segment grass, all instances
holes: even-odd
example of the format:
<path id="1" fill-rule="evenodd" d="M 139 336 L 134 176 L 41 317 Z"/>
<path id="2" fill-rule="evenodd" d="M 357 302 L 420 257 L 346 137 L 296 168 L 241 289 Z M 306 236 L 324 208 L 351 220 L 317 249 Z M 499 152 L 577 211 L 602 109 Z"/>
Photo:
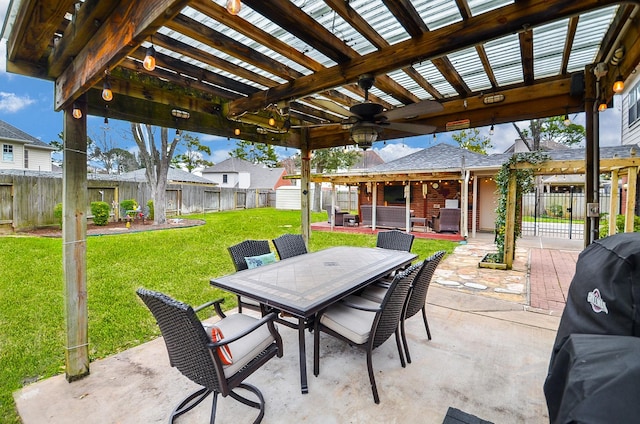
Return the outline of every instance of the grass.
<path id="1" fill-rule="evenodd" d="M 227 309 L 235 306 L 235 296 L 209 286 L 210 278 L 235 271 L 226 248 L 245 239 L 272 239 L 287 232 L 296 233 L 300 231 L 300 213 L 296 211 L 283 211 L 267 208 L 213 213 L 205 216 L 206 224 L 198 227 L 95 237 L 88 237 L 87 258 L 88 263 L 87 280 L 90 357 L 92 361 L 112 355 L 155 338 L 160 334 L 154 319 L 134 293 L 139 286 L 161 291 L 189 304 L 197 305 L 214 298 L 224 297 Z M 2 238 L 0 277 L 0 297 L 2 304 L 0 315 L 0 382 L 0 423 L 20 423 L 11 394 L 26 384 L 64 372 L 65 356 L 64 292 L 61 239 L 20 236 Z M 375 246 L 375 236 L 343 233 L 313 232 L 309 245 L 311 251 L 337 245 Z M 424 258 L 438 250 L 452 252 L 456 243 L 439 240 L 416 239 L 412 251 Z M 326 220 L 326 212 L 312 214 L 313 221 Z"/>
<path id="2" fill-rule="evenodd" d="M 581 219 L 558 218 L 552 217 L 538 217 L 536 218 L 532 216 L 523 216 L 521 221 L 528 222 L 534 222 L 536 221 L 540 223 L 544 222 L 547 223 L 567 223 L 571 222 L 574 224 L 583 224 L 585 220 Z"/>

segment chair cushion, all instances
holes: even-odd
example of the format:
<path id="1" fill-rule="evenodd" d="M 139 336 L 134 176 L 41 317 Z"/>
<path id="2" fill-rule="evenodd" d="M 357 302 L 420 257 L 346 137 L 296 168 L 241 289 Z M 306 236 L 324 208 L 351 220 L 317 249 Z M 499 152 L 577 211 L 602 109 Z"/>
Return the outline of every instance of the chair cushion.
<path id="1" fill-rule="evenodd" d="M 218 347 L 217 352 L 220 359 L 224 365 L 231 365 L 233 362 L 231 351 L 228 344 Z M 212 342 L 216 342 L 221 341 L 224 337 L 223 333 L 218 326 L 213 326 L 211 329 L 210 339 L 211 337 Z"/>
<path id="2" fill-rule="evenodd" d="M 244 258 L 247 264 L 248 269 L 251 269 L 268 264 L 276 262 L 275 253 L 271 252 L 271 253 L 255 256 L 247 257 Z"/>
<path id="3" fill-rule="evenodd" d="M 233 364 L 224 366 L 224 373 L 227 378 L 231 376 L 241 369 L 248 363 L 275 341 L 265 324 L 253 332 L 242 338 L 227 345 L 232 353 L 233 357 Z M 243 314 L 232 314 L 217 322 L 216 324 L 226 337 L 232 337 L 255 323 L 259 319 Z"/>
<path id="4" fill-rule="evenodd" d="M 357 344 L 362 344 L 367 342 L 376 312 L 364 311 L 347 306 L 342 303 L 337 303 L 331 307 L 321 316 L 320 323 L 324 326 L 330 329 Z M 349 296 L 345 301 L 355 304 L 372 308 L 376 308 L 380 305 L 358 296 Z"/>
<path id="5" fill-rule="evenodd" d="M 376 285 L 371 285 L 364 289 L 361 295 L 364 298 L 381 304 L 388 290 L 388 288 Z"/>

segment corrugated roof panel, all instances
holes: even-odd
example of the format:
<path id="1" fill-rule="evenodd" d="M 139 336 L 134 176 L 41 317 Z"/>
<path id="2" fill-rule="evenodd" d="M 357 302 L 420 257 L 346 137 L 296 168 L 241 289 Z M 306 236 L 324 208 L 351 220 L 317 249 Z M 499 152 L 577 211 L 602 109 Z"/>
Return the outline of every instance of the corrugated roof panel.
<path id="1" fill-rule="evenodd" d="M 430 61 L 426 61 L 414 65 L 414 67 L 436 90 L 445 97 L 455 96 L 458 94 L 455 90 L 444 77 Z"/>
<path id="2" fill-rule="evenodd" d="M 407 90 L 421 99 L 426 99 L 433 97 L 428 93 L 416 82 L 406 73 L 401 70 L 388 73 L 388 75 L 403 87 Z"/>
<path id="3" fill-rule="evenodd" d="M 349 2 L 349 6 L 355 10 L 369 25 L 391 45 L 409 39 L 409 35 L 381 0 L 353 0 Z"/>
<path id="4" fill-rule="evenodd" d="M 458 51 L 447 56 L 464 81 L 472 91 L 480 91 L 491 87 L 491 83 L 484 70 L 484 68 L 475 48 L 469 48 L 464 50 Z"/>
<path id="5" fill-rule="evenodd" d="M 514 0 L 468 0 L 467 2 L 473 17 L 483 13 L 514 3 Z"/>
<path id="6" fill-rule="evenodd" d="M 566 19 L 538 27 L 533 29 L 534 67 L 534 78 L 542 78 L 559 74 L 561 70 L 564 47 L 566 39 L 569 20 Z"/>
<path id="7" fill-rule="evenodd" d="M 427 26 L 432 31 L 461 21 L 462 17 L 454 0 L 423 0 L 419 1 L 413 1 L 412 4 Z"/>
<path id="8" fill-rule="evenodd" d="M 568 65 L 568 72 L 583 70 L 586 64 L 592 63 L 595 59 L 599 49 L 601 41 L 617 11 L 618 6 L 614 6 L 597 10 L 583 14 L 579 20 L 573 45 Z"/>
<path id="9" fill-rule="evenodd" d="M 519 39 L 517 33 L 488 42 L 484 45 L 486 53 L 499 86 L 504 85 L 521 82 L 523 81 L 523 75 L 519 44 Z"/>

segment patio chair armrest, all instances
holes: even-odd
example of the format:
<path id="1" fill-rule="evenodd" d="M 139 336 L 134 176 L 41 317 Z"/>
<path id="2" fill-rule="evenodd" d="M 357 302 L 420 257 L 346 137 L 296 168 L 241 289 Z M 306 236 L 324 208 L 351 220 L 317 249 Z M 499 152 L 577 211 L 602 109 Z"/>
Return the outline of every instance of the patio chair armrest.
<path id="1" fill-rule="evenodd" d="M 194 308 L 194 312 L 198 312 L 208 307 L 213 306 L 217 315 L 220 316 L 221 319 L 226 317 L 220 306 L 224 301 L 223 297 L 215 300 L 209 301 L 205 303 Z"/>
<path id="2" fill-rule="evenodd" d="M 221 340 L 217 342 L 212 342 L 207 345 L 211 348 L 215 348 L 226 345 L 240 339 L 244 337 L 266 324 L 268 327 L 271 334 L 278 341 L 280 337 L 273 323 L 277 317 L 277 315 L 275 312 L 271 312 L 255 322 L 254 324 L 248 327 L 241 332 L 230 337 L 225 337 Z"/>

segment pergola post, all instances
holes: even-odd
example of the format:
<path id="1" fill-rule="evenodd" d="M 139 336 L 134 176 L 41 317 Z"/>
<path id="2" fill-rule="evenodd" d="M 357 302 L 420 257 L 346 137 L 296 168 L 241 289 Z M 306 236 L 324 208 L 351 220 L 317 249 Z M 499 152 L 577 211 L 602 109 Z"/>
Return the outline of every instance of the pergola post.
<path id="1" fill-rule="evenodd" d="M 627 188 L 627 192 L 625 210 L 625 221 L 624 232 L 634 232 L 635 205 L 636 193 L 637 176 L 638 172 L 638 167 L 628 167 Z"/>
<path id="2" fill-rule="evenodd" d="M 618 212 L 619 196 L 619 169 L 614 169 L 611 173 L 610 197 L 609 212 L 608 234 L 612 235 L 616 233 L 616 220 Z"/>
<path id="3" fill-rule="evenodd" d="M 590 65 L 585 68 L 585 127 L 586 133 L 585 152 L 586 156 L 585 161 L 585 213 L 584 246 L 586 247 L 598 239 L 598 218 L 589 218 L 589 209 L 588 205 L 598 202 L 599 160 L 597 160 L 598 142 L 598 115 L 596 102 L 597 92 L 596 84 L 598 84 L 593 73 L 594 65 Z"/>
<path id="4" fill-rule="evenodd" d="M 71 105 L 64 111 L 63 200 L 63 265 L 66 333 L 66 379 L 71 382 L 89 374 L 88 333 L 86 234 L 87 228 L 87 218 L 86 214 L 88 197 L 87 188 L 87 138 L 86 125 L 87 107 L 85 101 L 77 101 L 76 104 L 82 112 L 82 118 L 73 118 Z"/>
<path id="5" fill-rule="evenodd" d="M 309 245 L 311 222 L 309 192 L 311 173 L 311 151 L 308 147 L 308 132 L 306 128 L 301 131 L 302 140 L 301 153 L 301 232 L 304 240 L 307 246 Z"/>
<path id="6" fill-rule="evenodd" d="M 507 269 L 512 269 L 515 249 L 515 230 L 517 190 L 517 178 L 515 169 L 510 169 L 509 173 L 508 190 L 506 206 L 505 234 L 504 247 L 504 260 Z"/>

